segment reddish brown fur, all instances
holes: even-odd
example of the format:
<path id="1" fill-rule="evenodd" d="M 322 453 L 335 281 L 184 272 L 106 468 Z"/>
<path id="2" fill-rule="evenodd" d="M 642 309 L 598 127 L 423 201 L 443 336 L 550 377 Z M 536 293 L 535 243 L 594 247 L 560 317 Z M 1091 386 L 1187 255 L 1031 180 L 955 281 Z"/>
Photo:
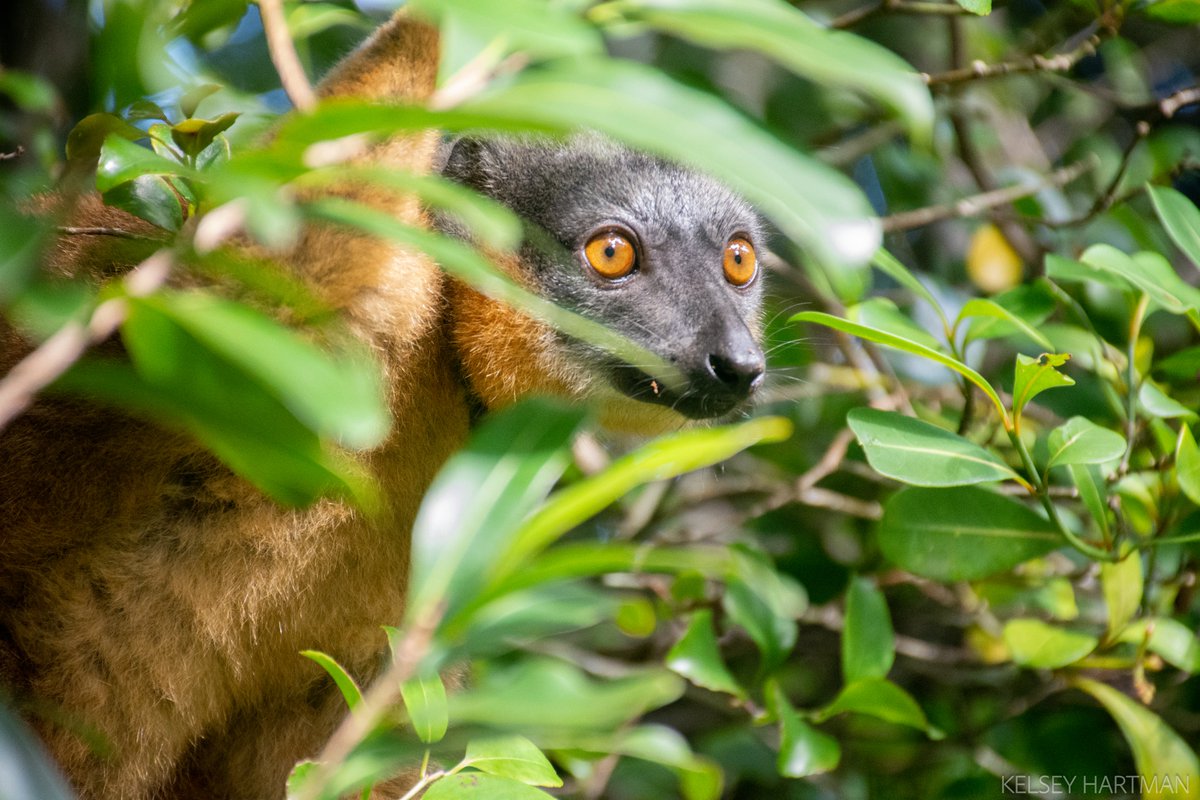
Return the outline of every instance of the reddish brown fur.
<path id="1" fill-rule="evenodd" d="M 364 681 L 374 674 L 385 644 L 379 625 L 401 617 L 411 523 L 423 492 L 437 469 L 468 433 L 469 409 L 465 378 L 489 402 L 507 401 L 535 387 L 577 394 L 556 358 L 531 359 L 527 348 L 550 342 L 545 329 L 463 288 L 454 291 L 424 255 L 338 229 L 314 227 L 281 259 L 380 356 L 395 424 L 387 443 L 365 457 L 388 496 L 385 515 L 370 521 L 345 504 L 326 500 L 304 510 L 282 509 L 236 477 L 187 437 L 77 402 L 43 399 L 0 436 L 0 675 L 21 700 L 59 713 L 29 716 L 84 798 L 282 798 L 285 777 L 295 761 L 315 753 L 344 713 L 344 706 L 318 666 L 297 654 L 305 648 L 324 649 Z M 320 93 L 377 99 L 425 97 L 432 91 L 437 61 L 435 32 L 397 17 L 330 75 Z M 67 236 L 55 244 L 47 266 L 60 274 L 105 279 L 129 267 L 147 254 L 147 245 L 109 237 Z M 433 133 L 390 140 L 372 151 L 374 161 L 428 171 L 437 139 Z M 71 224 L 152 232 L 146 224 L 87 197 L 76 210 Z M 355 196 L 406 221 L 424 223 L 415 199 L 356 189 Z M 71 726 L 48 720 L 62 716 L 98 729 L 112 747 L 111 755 L 98 754 Z M 29 348 L 0 323 L 0 367 L 7 371 Z"/>

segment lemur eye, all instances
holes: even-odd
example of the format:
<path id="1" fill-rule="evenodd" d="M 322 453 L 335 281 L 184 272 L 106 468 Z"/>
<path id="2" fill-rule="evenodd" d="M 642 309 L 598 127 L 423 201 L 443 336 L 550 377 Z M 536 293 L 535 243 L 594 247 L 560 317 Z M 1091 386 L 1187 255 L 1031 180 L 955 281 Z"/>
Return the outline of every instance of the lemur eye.
<path id="1" fill-rule="evenodd" d="M 617 280 L 630 274 L 635 266 L 636 258 L 635 250 L 631 242 L 618 232 L 608 231 L 595 236 L 585 245 L 584 252 L 590 266 L 602 277 L 609 280 Z"/>
<path id="2" fill-rule="evenodd" d="M 757 263 L 754 249 L 750 242 L 743 238 L 738 237 L 730 240 L 727 244 L 724 252 L 723 267 L 725 276 L 728 282 L 739 287 L 748 285 L 755 277 L 757 273 Z"/>

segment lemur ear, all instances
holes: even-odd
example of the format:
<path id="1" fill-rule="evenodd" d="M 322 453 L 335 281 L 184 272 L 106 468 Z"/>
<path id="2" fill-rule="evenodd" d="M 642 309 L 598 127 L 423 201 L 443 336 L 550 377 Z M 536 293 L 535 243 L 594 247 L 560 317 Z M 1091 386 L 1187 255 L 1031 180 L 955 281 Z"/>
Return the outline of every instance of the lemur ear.
<path id="1" fill-rule="evenodd" d="M 444 175 L 465 185 L 479 189 L 485 185 L 485 177 L 483 168 L 484 160 L 483 156 L 488 147 L 487 141 L 481 138 L 468 136 L 461 136 L 451 140 L 445 146 L 445 162 L 441 170 Z"/>

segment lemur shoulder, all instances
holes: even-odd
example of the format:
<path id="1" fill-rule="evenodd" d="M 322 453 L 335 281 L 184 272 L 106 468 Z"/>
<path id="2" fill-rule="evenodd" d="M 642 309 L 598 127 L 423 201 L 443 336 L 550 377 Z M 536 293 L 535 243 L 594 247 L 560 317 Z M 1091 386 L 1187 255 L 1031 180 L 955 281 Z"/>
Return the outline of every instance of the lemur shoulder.
<path id="1" fill-rule="evenodd" d="M 386 494 L 384 513 L 369 519 L 345 503 L 327 499 L 305 509 L 282 508 L 236 476 L 186 435 L 76 399 L 42 398 L 0 435 L 0 678 L 19 704 L 57 711 L 28 717 L 83 798 L 280 798 L 294 762 L 317 752 L 345 712 L 342 700 L 317 666 L 297 654 L 307 648 L 326 650 L 363 682 L 372 679 L 387 644 L 378 626 L 401 619 L 412 521 L 432 476 L 468 435 L 474 409 L 499 407 L 529 393 L 550 393 L 600 405 L 611 419 L 653 420 L 653 426 L 727 414 L 748 399 L 764 371 L 758 318 L 761 288 L 752 250 L 762 239 L 756 214 L 728 190 L 695 172 L 585 134 L 565 141 L 466 140 L 446 147 L 430 132 L 389 138 L 372 149 L 371 162 L 420 173 L 434 169 L 505 203 L 560 246 L 525 245 L 502 265 L 526 287 L 619 331 L 678 368 L 687 380 L 667 390 L 642 369 L 553 330 L 448 278 L 423 254 L 344 229 L 312 224 L 294 247 L 275 255 L 378 354 L 394 424 L 386 443 L 362 457 Z M 434 89 L 438 43 L 436 30 L 400 15 L 384 26 L 322 81 L 319 94 L 385 101 L 423 101 Z M 97 237 L 65 237 L 52 247 L 45 267 L 54 274 L 110 280 L 149 254 L 134 244 Z M 150 225 L 90 198 L 80 201 L 73 223 L 152 232 Z M 359 188 L 354 197 L 413 224 L 434 225 L 415 199 Z M 18 333 L 0 323 L 0 368 L 7 372 L 30 348 Z M 55 717 L 74 719 L 98 730 L 112 750 L 102 755 Z"/>

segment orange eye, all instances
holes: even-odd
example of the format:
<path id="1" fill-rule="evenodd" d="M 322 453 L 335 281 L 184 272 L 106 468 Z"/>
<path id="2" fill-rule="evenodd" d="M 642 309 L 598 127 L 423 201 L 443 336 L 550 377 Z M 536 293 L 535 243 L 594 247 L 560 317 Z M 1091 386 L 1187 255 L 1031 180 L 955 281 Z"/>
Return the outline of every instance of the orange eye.
<path id="1" fill-rule="evenodd" d="M 636 258 L 635 249 L 629 240 L 619 233 L 610 231 L 596 235 L 585 245 L 584 252 L 590 266 L 602 277 L 609 280 L 617 280 L 630 274 L 635 266 Z"/>
<path id="2" fill-rule="evenodd" d="M 754 248 L 747 240 L 739 237 L 729 241 L 724 252 L 723 267 L 726 280 L 736 286 L 746 286 L 755 278 L 757 271 L 757 264 Z"/>

